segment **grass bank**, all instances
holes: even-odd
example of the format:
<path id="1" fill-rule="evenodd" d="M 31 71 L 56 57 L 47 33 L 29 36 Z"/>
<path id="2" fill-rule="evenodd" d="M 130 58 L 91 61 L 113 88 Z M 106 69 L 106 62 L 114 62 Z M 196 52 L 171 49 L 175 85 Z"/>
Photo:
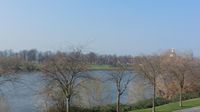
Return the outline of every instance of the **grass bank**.
<path id="1" fill-rule="evenodd" d="M 91 70 L 111 70 L 115 68 L 110 65 L 90 65 L 89 68 Z"/>
<path id="2" fill-rule="evenodd" d="M 195 98 L 197 99 L 194 99 L 183 101 L 183 107 L 179 107 L 179 102 L 173 103 L 171 103 L 164 105 L 156 107 L 156 112 L 172 112 L 178 110 L 190 108 L 198 106 L 200 106 L 200 98 Z M 130 111 L 131 112 L 151 112 L 151 108 L 147 109 L 143 109 Z"/>

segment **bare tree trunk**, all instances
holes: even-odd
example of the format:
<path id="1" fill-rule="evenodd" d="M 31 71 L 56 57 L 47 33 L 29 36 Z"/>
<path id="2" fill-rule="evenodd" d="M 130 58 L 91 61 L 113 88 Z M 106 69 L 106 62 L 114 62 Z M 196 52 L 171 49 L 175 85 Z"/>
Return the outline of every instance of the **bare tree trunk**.
<path id="1" fill-rule="evenodd" d="M 120 93 L 118 91 L 117 98 L 117 112 L 120 112 Z"/>
<path id="2" fill-rule="evenodd" d="M 180 87 L 180 97 L 179 104 L 181 108 L 182 106 L 182 87 Z"/>
<path id="3" fill-rule="evenodd" d="M 67 98 L 66 107 L 66 112 L 70 112 L 70 98 Z"/>
<path id="4" fill-rule="evenodd" d="M 154 79 L 153 91 L 153 95 L 152 106 L 152 112 L 155 112 L 155 103 L 156 91 L 156 82 L 154 77 Z"/>

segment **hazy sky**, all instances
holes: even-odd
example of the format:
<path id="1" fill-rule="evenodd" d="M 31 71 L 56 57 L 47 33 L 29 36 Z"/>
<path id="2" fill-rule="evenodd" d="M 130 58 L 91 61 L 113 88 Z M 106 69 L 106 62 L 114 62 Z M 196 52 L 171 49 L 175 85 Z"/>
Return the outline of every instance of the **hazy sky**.
<path id="1" fill-rule="evenodd" d="M 98 53 L 121 54 L 130 54 L 151 53 L 164 50 L 170 48 L 175 48 L 179 50 L 193 50 L 195 54 L 200 55 L 200 0 L 0 0 L 0 50 L 9 49 L 19 50 L 24 49 L 36 48 L 40 50 L 54 50 L 63 49 L 67 46 L 80 44 L 85 46 L 87 44 L 87 49 Z"/>

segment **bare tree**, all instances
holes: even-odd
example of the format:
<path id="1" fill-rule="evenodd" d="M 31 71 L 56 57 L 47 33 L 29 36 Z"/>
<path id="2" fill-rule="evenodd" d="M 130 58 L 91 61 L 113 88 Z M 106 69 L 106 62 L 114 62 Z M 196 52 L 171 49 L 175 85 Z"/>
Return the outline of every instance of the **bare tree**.
<path id="1" fill-rule="evenodd" d="M 151 84 L 153 87 L 153 93 L 152 108 L 152 112 L 155 112 L 155 106 L 156 90 L 156 79 L 161 73 L 160 60 L 160 56 L 154 55 L 151 55 L 147 56 L 139 56 L 134 58 L 133 67 L 134 72 L 139 75 L 143 75 Z"/>
<path id="2" fill-rule="evenodd" d="M 166 57 L 165 60 L 165 65 L 164 67 L 170 76 L 173 77 L 177 84 L 178 84 L 179 88 L 179 93 L 180 95 L 179 100 L 179 104 L 181 108 L 182 106 L 182 96 L 183 90 L 186 82 L 186 78 L 187 79 L 192 76 L 194 71 L 193 71 L 196 65 L 195 66 L 195 61 L 192 59 L 194 59 L 192 54 L 188 53 L 184 53 L 182 54 L 170 55 L 170 57 Z"/>
<path id="3" fill-rule="evenodd" d="M 124 64 L 123 64 L 118 61 L 117 64 L 116 69 L 112 71 L 109 71 L 108 76 L 109 74 L 109 81 L 111 81 L 115 84 L 117 91 L 117 106 L 116 111 L 119 112 L 120 112 L 120 100 L 122 95 L 124 94 L 128 87 L 128 84 L 132 81 L 133 77 L 134 76 L 130 73 L 126 73 L 128 72 L 128 66 Z"/>
<path id="4" fill-rule="evenodd" d="M 87 77 L 85 73 L 87 70 L 87 63 L 86 63 L 81 51 L 82 50 L 78 50 L 66 55 L 66 53 L 61 53 L 57 55 L 51 59 L 47 61 L 46 61 L 43 71 L 46 75 L 46 77 L 50 79 L 50 84 L 57 84 L 57 88 L 59 88 L 62 92 L 65 98 L 66 104 L 66 112 L 70 112 L 70 108 L 71 100 L 72 96 L 76 94 L 76 88 L 78 88 L 82 82 L 83 81 L 82 79 Z"/>

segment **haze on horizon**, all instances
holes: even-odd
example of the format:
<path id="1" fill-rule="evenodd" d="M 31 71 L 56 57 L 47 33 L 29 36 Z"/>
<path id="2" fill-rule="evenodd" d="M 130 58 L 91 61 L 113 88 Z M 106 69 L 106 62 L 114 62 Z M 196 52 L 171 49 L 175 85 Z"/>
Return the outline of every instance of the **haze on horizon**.
<path id="1" fill-rule="evenodd" d="M 2 0 L 0 3 L 0 50 L 10 49 L 19 50 L 35 48 L 39 50 L 59 50 L 69 45 L 86 45 L 88 50 L 103 54 L 103 53 L 110 54 L 130 54 L 151 53 L 164 50 L 171 48 L 174 48 L 178 50 L 193 50 L 195 55 L 200 55 L 200 43 L 199 45 L 200 37 L 200 12 L 200 1 L 195 0 L 191 1 L 187 0 L 169 0 L 165 1 L 155 0 L 151 1 L 145 0 L 140 0 L 136 1 L 130 0 L 123 1 L 117 0 L 105 0 L 95 1 L 91 0 L 73 1 L 67 1 L 63 0 L 59 1 L 47 0 L 22 0 L 18 1 L 14 0 Z"/>

